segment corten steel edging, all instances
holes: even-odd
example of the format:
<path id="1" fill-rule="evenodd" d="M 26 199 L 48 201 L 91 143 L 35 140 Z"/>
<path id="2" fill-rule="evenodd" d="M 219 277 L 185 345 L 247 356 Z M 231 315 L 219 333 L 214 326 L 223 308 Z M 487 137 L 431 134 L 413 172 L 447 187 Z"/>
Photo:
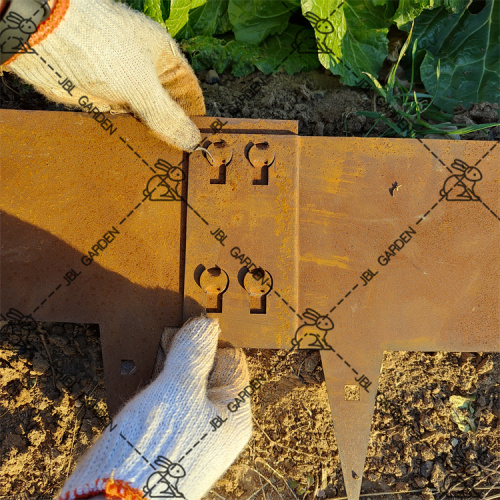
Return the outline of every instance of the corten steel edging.
<path id="1" fill-rule="evenodd" d="M 278 293 L 282 294 L 292 304 L 297 304 L 298 294 L 298 143 L 299 138 L 290 136 L 282 148 L 281 137 L 252 134 L 236 135 L 223 132 L 216 139 L 224 145 L 217 150 L 224 168 L 224 179 L 215 178 L 208 158 L 201 156 L 191 158 L 188 196 L 189 202 L 203 214 L 204 222 L 192 209 L 187 214 L 185 292 L 184 315 L 185 319 L 205 311 L 208 298 L 199 279 L 199 273 L 218 267 L 225 273 L 227 283 L 221 291 L 218 304 L 220 311 L 212 315 L 219 318 L 225 341 L 242 347 L 281 348 L 288 347 L 298 326 L 298 315 L 290 316 L 289 311 L 277 304 Z M 253 290 L 261 297 L 252 297 Z M 259 149 L 269 143 L 271 148 Z M 217 180 L 221 184 L 215 184 L 210 181 Z"/>
<path id="2" fill-rule="evenodd" d="M 384 350 L 463 351 L 498 350 L 498 262 L 494 235 L 499 233 L 498 189 L 494 181 L 499 170 L 494 155 L 487 156 L 494 144 L 445 141 L 428 141 L 433 150 L 426 149 L 422 141 L 365 139 L 360 153 L 357 139 L 267 137 L 270 151 L 276 154 L 276 171 L 270 168 L 268 186 L 251 187 L 252 168 L 245 159 L 245 144 L 257 142 L 253 137 L 238 137 L 239 145 L 231 136 L 222 134 L 220 138 L 232 151 L 232 163 L 228 165 L 226 184 L 210 186 L 206 162 L 200 156 L 191 163 L 197 164 L 196 175 L 190 175 L 189 199 L 204 213 L 210 213 L 213 223 L 204 231 L 194 214 L 187 218 L 186 297 L 196 297 L 198 305 L 205 304 L 206 297 L 200 284 L 196 284 L 196 265 L 219 266 L 229 277 L 229 286 L 223 295 L 222 310 L 208 315 L 220 319 L 224 338 L 235 345 L 290 348 L 292 339 L 314 334 L 327 339 L 329 349 L 322 350 L 323 363 L 348 495 L 351 499 L 359 496 L 378 379 Z M 260 212 L 272 211 L 275 200 L 264 201 L 266 190 L 272 192 L 287 175 L 287 153 L 296 149 L 300 145 L 299 219 L 300 257 L 298 278 L 300 299 L 295 302 L 294 287 L 289 296 L 283 291 L 297 280 L 293 273 L 285 283 L 275 280 L 269 294 L 266 318 L 249 315 L 248 296 L 235 278 L 245 265 L 250 254 L 252 264 L 265 268 L 286 266 L 288 260 L 282 255 L 283 245 L 266 237 L 282 216 L 266 217 L 254 227 L 251 209 Z M 453 176 L 456 159 L 474 166 L 482 157 L 481 200 L 453 202 L 441 193 L 445 186 L 457 187 Z M 335 321 L 331 331 L 304 324 L 295 332 L 289 325 L 308 307 Z M 358 389 L 358 400 L 346 400 L 345 393 Z M 393 193 L 388 189 L 396 182 L 405 188 Z M 219 206 L 225 206 L 231 215 L 219 214 Z M 186 318 L 195 312 L 185 303 Z M 235 255 L 231 252 L 235 244 L 243 241 Z M 472 262 L 473 273 L 462 273 Z M 465 230 L 468 237 L 466 241 L 457 236 Z M 287 217 L 296 232 L 295 218 Z M 223 242 L 215 238 L 223 230 Z M 267 255 L 261 254 L 264 241 Z M 275 258 L 270 265 L 269 253 Z M 263 324 L 272 325 L 267 331 Z"/>
<path id="3" fill-rule="evenodd" d="M 157 139 L 146 127 L 130 116 L 108 115 L 117 131 L 110 133 L 84 113 L 64 113 L 0 110 L 2 137 L 1 206 L 2 212 L 2 262 L 1 313 L 5 316 L 11 307 L 40 321 L 57 321 L 99 323 L 109 410 L 111 415 L 150 378 L 159 338 L 165 326 L 179 327 L 182 323 L 185 205 L 177 199 L 161 200 L 167 189 L 157 178 L 162 172 L 155 164 L 160 157 L 187 171 L 188 156 Z M 264 123 L 246 119 L 225 119 L 221 121 L 228 130 L 262 130 L 267 134 L 297 134 L 297 122 L 271 120 Z M 210 126 L 215 119 L 207 117 L 194 117 L 204 137 L 215 135 Z M 84 265 L 81 259 L 99 242 L 103 248 L 90 265 Z M 135 373 L 126 376 L 120 373 L 122 359 L 135 361 Z M 187 184 L 183 181 L 180 194 L 187 195 Z M 155 190 L 147 200 L 144 189 Z"/>
<path id="4" fill-rule="evenodd" d="M 300 311 L 308 306 L 330 316 L 335 326 L 327 335 L 333 350 L 323 350 L 321 354 L 347 491 L 351 499 L 359 495 L 383 350 L 456 351 L 500 351 L 499 328 L 499 258 L 495 248 L 500 232 L 498 184 L 499 164 L 495 144 L 484 142 L 424 141 L 410 140 L 364 139 L 362 148 L 356 147 L 356 138 L 301 138 L 300 229 Z M 483 176 L 474 188 L 481 201 L 449 201 L 440 194 L 449 177 L 457 172 L 452 166 L 457 158 L 472 166 L 477 165 Z M 345 387 L 360 383 L 363 375 L 373 383 L 366 390 L 360 388 L 360 401 L 345 401 Z M 393 249 L 394 257 L 385 253 L 403 233 L 405 241 L 396 243 L 401 249 Z M 402 187 L 391 197 L 388 189 L 396 180 Z M 319 150 L 332 151 L 332 155 L 314 155 Z"/>
<path id="5" fill-rule="evenodd" d="M 118 131 L 111 135 L 83 113 L 18 112 L 5 110 L 1 112 L 3 137 L 2 184 L 2 252 L 2 314 L 12 306 L 39 320 L 99 323 L 110 412 L 115 411 L 149 379 L 159 337 L 163 325 L 176 325 L 181 322 L 182 284 L 178 275 L 181 264 L 181 228 L 182 206 L 178 203 L 143 202 L 143 191 L 155 174 L 152 169 L 158 157 L 167 156 L 178 163 L 183 155 L 151 137 L 130 118 L 112 117 Z M 136 360 L 136 370 L 133 376 L 120 375 L 121 360 Z M 81 260 L 98 242 L 104 248 L 89 266 Z M 132 145 L 142 158 L 137 157 L 125 144 Z M 33 166 L 32 159 L 38 160 L 38 165 Z M 149 310 L 156 314 L 143 314 Z"/>
<path id="6" fill-rule="evenodd" d="M 181 326 L 180 309 L 183 278 L 186 284 L 185 311 L 194 305 L 191 301 L 200 290 L 192 271 L 198 262 L 228 268 L 231 281 L 220 315 L 223 337 L 236 345 L 247 345 L 251 316 L 242 286 L 234 275 L 242 265 L 227 250 L 244 238 L 244 251 L 258 266 L 272 267 L 273 281 L 265 321 L 280 329 L 264 336 L 254 331 L 255 347 L 289 347 L 292 339 L 320 333 L 332 348 L 321 353 L 349 498 L 358 497 L 383 349 L 454 350 L 498 350 L 498 306 L 494 238 L 498 233 L 498 190 L 494 181 L 499 162 L 491 143 L 294 137 L 297 127 L 273 123 L 276 134 L 252 132 L 253 136 L 235 135 L 238 125 L 248 133 L 254 120 L 224 120 L 231 127 L 208 139 L 230 145 L 234 150 L 225 185 L 206 185 L 207 159 L 198 153 L 183 162 L 185 172 L 190 164 L 188 204 L 145 200 L 136 208 L 134 196 L 155 185 L 161 194 L 168 194 L 168 185 L 150 180 L 157 174 L 140 170 L 138 164 L 148 170 L 159 155 L 173 164 L 180 152 L 167 148 L 130 117 L 113 118 L 124 140 L 105 135 L 95 122 L 83 114 L 12 112 L 0 112 L 12 136 L 24 129 L 35 141 L 24 139 L 16 155 L 14 147 L 5 154 L 8 171 L 3 171 L 2 209 L 11 214 L 2 221 L 2 312 L 5 300 L 39 319 L 101 323 L 107 387 L 117 391 L 126 384 L 125 398 L 146 381 L 162 326 Z M 456 157 L 480 168 L 484 178 L 476 186 L 481 201 L 459 202 L 440 199 L 439 192 L 450 174 L 447 170 Z M 127 238 L 113 240 L 92 265 L 72 279 L 68 288 L 46 287 L 47 282 L 62 284 L 66 271 L 97 239 L 101 236 L 122 209 Z M 417 232 L 385 267 L 376 260 L 409 224 Z M 335 326 L 327 331 L 302 324 L 306 307 L 330 316 Z M 271 158 L 268 185 L 247 185 L 255 165 Z M 142 359 L 134 376 L 116 375 L 121 359 Z M 361 387 L 358 401 L 345 401 L 344 386 L 357 387 L 371 381 L 367 392 Z M 184 278 L 182 215 L 187 209 L 187 258 Z M 300 243 L 283 245 L 273 234 L 279 229 Z M 95 190 L 91 206 L 80 194 L 83 183 Z M 274 217 L 251 212 L 279 206 L 284 210 Z M 26 177 L 31 157 L 47 163 Z M 360 275 L 369 269 L 377 273 L 364 287 Z M 223 192 L 227 214 L 213 210 Z M 104 143 L 100 156 L 87 157 L 101 139 Z M 388 189 L 395 180 L 404 186 L 392 197 Z M 213 119 L 203 118 L 196 123 L 206 132 Z M 228 227 L 224 248 L 215 236 Z M 449 235 L 463 234 L 464 226 L 470 238 L 465 242 Z M 224 147 L 213 154 L 216 162 L 224 158 Z M 269 150 L 247 147 L 267 141 Z M 155 152 L 149 166 L 143 162 L 151 150 Z M 262 249 L 262 236 L 268 236 L 269 248 Z M 23 121 L 23 116 L 37 117 L 37 123 Z M 246 228 L 243 215 L 256 223 Z M 461 272 L 473 263 L 473 274 Z M 46 261 L 51 252 L 58 260 Z M 208 165 L 212 175 L 218 165 Z M 119 331 L 128 341 L 120 343 Z M 110 400 L 115 409 L 119 399 Z M 295 335 L 293 324 L 301 326 Z M 247 192 L 248 202 L 240 203 Z M 287 189 L 294 193 L 288 201 Z M 82 142 L 73 144 L 76 135 Z"/>

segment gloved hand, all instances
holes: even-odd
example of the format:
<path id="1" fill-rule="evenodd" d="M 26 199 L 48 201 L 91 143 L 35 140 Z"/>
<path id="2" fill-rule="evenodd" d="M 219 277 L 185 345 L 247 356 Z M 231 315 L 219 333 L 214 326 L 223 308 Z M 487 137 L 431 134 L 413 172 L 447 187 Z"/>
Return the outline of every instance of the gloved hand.
<path id="1" fill-rule="evenodd" d="M 245 357 L 241 349 L 226 348 L 217 350 L 217 342 L 220 331 L 218 320 L 199 318 L 186 323 L 174 338 L 163 370 L 150 385 L 128 402 L 105 430 L 97 442 L 86 454 L 60 492 L 58 500 L 72 500 L 105 492 L 107 497 L 131 500 L 146 498 L 164 498 L 182 495 L 189 500 L 198 500 L 206 494 L 213 484 L 229 467 L 250 439 L 252 430 L 250 401 L 243 404 L 234 412 L 229 412 L 227 406 L 248 384 L 248 373 Z"/>
<path id="2" fill-rule="evenodd" d="M 193 151 L 201 139 L 200 132 L 187 115 L 204 115 L 206 111 L 201 89 L 193 71 L 166 29 L 143 14 L 110 0 L 58 0 L 50 16 L 30 39 L 29 43 L 38 54 L 25 53 L 17 54 L 1 67 L 16 74 L 28 82 L 51 100 L 79 107 L 78 99 L 84 95 L 102 112 L 133 112 L 162 139 L 184 150 Z M 61 84 L 66 77 L 77 86 L 69 94 Z"/>

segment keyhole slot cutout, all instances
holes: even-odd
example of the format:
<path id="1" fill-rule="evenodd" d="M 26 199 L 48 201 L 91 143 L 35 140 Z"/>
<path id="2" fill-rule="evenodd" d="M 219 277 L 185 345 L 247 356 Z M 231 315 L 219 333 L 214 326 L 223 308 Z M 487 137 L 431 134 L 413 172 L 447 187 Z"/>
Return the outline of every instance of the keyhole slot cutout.
<path id="1" fill-rule="evenodd" d="M 272 278 L 270 274 L 261 268 L 257 268 L 250 271 L 245 267 L 240 272 L 243 283 L 239 280 L 250 296 L 250 314 L 267 314 L 267 296 L 272 288 Z"/>
<path id="2" fill-rule="evenodd" d="M 252 183 L 254 185 L 268 185 L 269 183 L 269 169 L 270 165 L 265 165 L 260 168 L 260 173 L 258 172 L 259 168 L 255 168 L 255 176 Z"/>
<path id="3" fill-rule="evenodd" d="M 229 159 L 223 155 L 223 151 L 228 145 L 223 139 L 212 143 L 209 151 L 215 159 L 210 158 L 207 154 L 205 157 L 210 164 L 210 184 L 226 184 L 227 167 L 232 159 L 232 150 L 230 153 Z"/>
<path id="4" fill-rule="evenodd" d="M 228 289 L 229 279 L 227 273 L 217 266 L 207 269 L 205 269 L 199 274 L 200 265 L 195 271 L 195 281 L 198 273 L 199 277 L 199 283 L 197 282 L 206 294 L 206 306 L 205 308 L 207 313 L 221 313 L 223 305 L 223 293 Z"/>
<path id="5" fill-rule="evenodd" d="M 271 156 L 269 143 L 265 140 L 264 142 L 256 143 L 250 142 L 245 149 L 245 155 L 253 167 L 254 169 L 254 178 L 252 182 L 253 185 L 269 185 L 269 167 L 275 163 L 275 155 Z"/>

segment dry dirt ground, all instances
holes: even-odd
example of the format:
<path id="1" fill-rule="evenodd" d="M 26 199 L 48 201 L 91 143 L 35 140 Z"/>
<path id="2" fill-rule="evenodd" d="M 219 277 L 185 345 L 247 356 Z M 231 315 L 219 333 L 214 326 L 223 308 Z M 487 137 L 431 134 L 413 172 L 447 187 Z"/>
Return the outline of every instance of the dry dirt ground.
<path id="1" fill-rule="evenodd" d="M 500 491 L 500 353 L 452 353 L 386 352 L 362 486 L 363 497 L 419 500 L 437 498 L 436 490 L 451 478 L 464 477 L 480 496 L 497 499 Z M 25 325 L 0 323 L 0 500 L 52 499 L 81 456 L 108 423 L 98 328 L 91 325 L 34 323 Z M 213 487 L 207 499 L 282 500 L 344 497 L 345 492 L 320 358 L 316 351 L 300 351 L 288 356 L 253 398 L 254 434 L 249 444 L 227 473 Z M 335 78 L 316 71 L 308 74 L 266 76 L 257 73 L 241 79 L 223 75 L 217 83 L 203 83 L 208 115 L 300 120 L 300 135 L 366 135 L 374 122 L 356 115 L 356 111 L 385 109 L 383 103 L 374 99 L 372 91 L 343 88 Z M 21 83 L 11 75 L 4 75 L 0 91 L 0 107 L 23 109 L 64 109 L 46 101 L 29 86 Z M 483 103 L 467 111 L 459 109 L 455 116 L 455 123 L 484 123 L 498 120 L 498 107 Z M 260 374 L 285 355 L 284 351 L 246 350 L 252 377 Z M 453 395 L 472 398 L 468 416 L 476 430 L 467 432 L 453 420 Z M 260 92 L 252 99 L 237 99 L 248 86 L 259 81 Z M 489 133 L 476 133 L 463 139 L 499 140 L 498 127 Z M 379 136 L 385 127 L 377 126 L 368 135 Z"/>

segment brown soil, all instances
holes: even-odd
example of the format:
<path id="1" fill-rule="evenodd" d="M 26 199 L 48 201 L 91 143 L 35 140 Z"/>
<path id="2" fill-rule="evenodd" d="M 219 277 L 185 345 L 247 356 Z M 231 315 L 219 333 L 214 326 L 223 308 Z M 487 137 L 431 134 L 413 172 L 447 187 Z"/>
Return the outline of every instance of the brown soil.
<path id="1" fill-rule="evenodd" d="M 108 418 L 98 329 L 89 325 L 38 323 L 25 328 L 18 324 L 1 322 L 0 331 L 0 458 L 0 499 L 51 499 L 74 467 L 75 461 L 86 449 L 107 424 Z"/>
<path id="2" fill-rule="evenodd" d="M 478 476 L 473 480 L 481 495 L 500 482 L 500 354 L 460 353 L 388 352 L 385 357 L 362 487 L 362 494 L 389 493 L 375 498 L 431 499 L 450 473 Z M 22 326 L 2 323 L 0 331 L 0 500 L 52 499 L 79 458 L 108 423 L 98 330 L 95 326 L 50 323 Z M 313 351 L 300 351 L 289 356 L 253 398 L 254 436 L 242 454 L 207 497 L 211 499 L 303 499 L 343 497 L 345 493 L 335 437 L 319 354 Z M 254 74 L 240 80 L 224 74 L 217 84 L 203 84 L 208 115 L 300 120 L 300 135 L 366 135 L 375 122 L 355 114 L 361 110 L 384 110 L 384 104 L 373 98 L 373 92 L 342 87 L 334 77 L 316 71 L 296 76 Z M 20 109 L 65 109 L 47 101 L 30 87 L 7 73 L 0 88 L 0 107 Z M 451 395 L 475 396 L 472 406 L 476 431 L 464 432 L 451 419 Z M 498 107 L 485 103 L 456 111 L 454 122 L 467 124 L 498 121 Z M 260 374 L 285 355 L 284 351 L 246 350 L 252 377 Z M 257 80 L 261 86 L 255 98 L 238 101 L 237 97 Z M 465 139 L 497 139 L 500 134 L 499 127 L 488 133 L 481 132 L 461 137 Z M 378 124 L 368 135 L 380 136 L 386 127 Z"/>

